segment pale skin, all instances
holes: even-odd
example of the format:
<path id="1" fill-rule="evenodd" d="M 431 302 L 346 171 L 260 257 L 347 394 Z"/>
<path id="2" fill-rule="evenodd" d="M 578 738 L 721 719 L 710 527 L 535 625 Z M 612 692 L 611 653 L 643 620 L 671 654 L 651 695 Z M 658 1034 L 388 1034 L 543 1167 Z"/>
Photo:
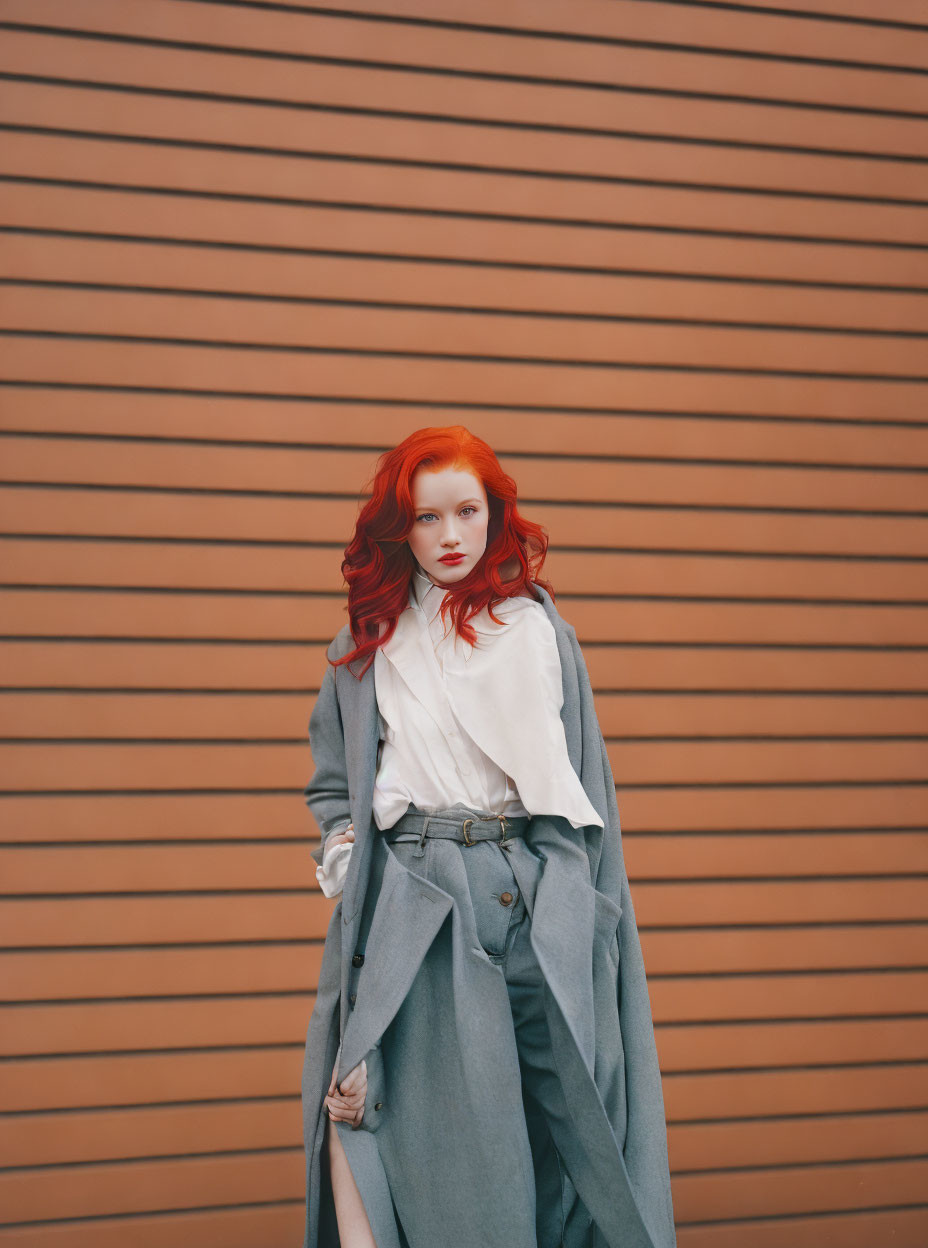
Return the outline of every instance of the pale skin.
<path id="1" fill-rule="evenodd" d="M 449 587 L 470 573 L 486 551 L 489 514 L 486 492 L 481 479 L 466 469 L 449 467 L 436 470 L 420 467 L 410 480 L 415 519 L 406 541 L 421 569 L 437 584 Z M 337 1130 L 328 1126 L 327 1133 L 331 1177 L 339 1234 L 343 1248 L 377 1248 L 369 1222 Z M 324 1105 L 330 1119 L 357 1125 L 363 1116 L 367 1087 L 367 1065 L 363 1061 L 336 1085 L 336 1071 L 334 1067 Z M 352 827 L 330 838 L 330 845 L 355 840 Z M 441 562 L 443 555 L 461 554 L 461 562 L 451 565 Z"/>

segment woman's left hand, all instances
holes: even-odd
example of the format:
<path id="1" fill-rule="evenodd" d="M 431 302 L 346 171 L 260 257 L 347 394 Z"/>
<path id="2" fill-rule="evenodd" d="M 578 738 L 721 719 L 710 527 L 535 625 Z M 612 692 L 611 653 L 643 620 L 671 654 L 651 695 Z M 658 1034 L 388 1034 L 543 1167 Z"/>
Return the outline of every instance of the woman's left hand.
<path id="1" fill-rule="evenodd" d="M 362 1120 L 367 1090 L 367 1062 L 363 1060 L 341 1081 L 340 1088 L 336 1086 L 336 1067 L 333 1071 L 327 1095 L 324 1100 L 324 1105 L 329 1114 L 330 1118 L 349 1122 L 353 1127 L 357 1127 Z"/>

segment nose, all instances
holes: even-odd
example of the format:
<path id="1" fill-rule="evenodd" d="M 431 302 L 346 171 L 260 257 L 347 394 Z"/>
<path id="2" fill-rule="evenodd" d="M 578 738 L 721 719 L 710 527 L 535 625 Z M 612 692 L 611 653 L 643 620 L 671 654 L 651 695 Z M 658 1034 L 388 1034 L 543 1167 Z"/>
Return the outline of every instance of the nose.
<path id="1" fill-rule="evenodd" d="M 454 519 L 449 517 L 443 525 L 440 543 L 443 547 L 455 547 L 460 543 L 460 539 Z"/>

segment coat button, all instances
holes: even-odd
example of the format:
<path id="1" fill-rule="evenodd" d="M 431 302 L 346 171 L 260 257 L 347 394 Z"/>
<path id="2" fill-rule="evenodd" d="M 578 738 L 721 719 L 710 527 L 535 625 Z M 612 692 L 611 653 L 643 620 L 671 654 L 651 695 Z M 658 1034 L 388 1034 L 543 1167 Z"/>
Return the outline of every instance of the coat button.
<path id="1" fill-rule="evenodd" d="M 356 1001 L 356 993 L 353 992 L 349 994 L 349 999 L 351 1004 L 354 1005 Z"/>
<path id="2" fill-rule="evenodd" d="M 377 1112 L 378 1111 L 382 1109 L 383 1102 L 378 1102 L 374 1104 L 374 1108 Z"/>
<path id="3" fill-rule="evenodd" d="M 359 967 L 363 966 L 364 962 L 364 953 L 356 953 L 352 958 L 352 965 L 355 967 Z"/>
<path id="4" fill-rule="evenodd" d="M 511 892 L 506 891 L 501 894 L 499 898 L 500 902 L 503 906 L 508 906 L 513 900 L 513 896 Z"/>

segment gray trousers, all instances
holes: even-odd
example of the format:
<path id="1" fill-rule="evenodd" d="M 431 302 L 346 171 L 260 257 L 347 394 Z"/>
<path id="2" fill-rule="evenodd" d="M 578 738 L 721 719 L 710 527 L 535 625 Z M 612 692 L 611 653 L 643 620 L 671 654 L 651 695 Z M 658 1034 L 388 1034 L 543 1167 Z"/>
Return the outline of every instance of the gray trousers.
<path id="1" fill-rule="evenodd" d="M 575 1129 L 553 1059 L 544 1003 L 544 979 L 531 945 L 531 904 L 541 862 L 530 852 L 529 841 L 518 838 L 504 846 L 495 841 L 483 841 L 470 846 L 458 845 L 468 880 L 471 916 L 479 943 L 506 982 L 512 1013 L 512 1020 L 521 1071 L 523 1102 L 532 1145 L 535 1170 L 538 1248 L 590 1248 L 594 1242 L 592 1218 L 576 1192 L 565 1158 L 577 1157 Z M 390 841 L 408 868 L 423 873 L 413 834 Z M 413 1244 L 408 1248 L 435 1248 Z M 431 882 L 443 886 L 440 877 Z"/>

